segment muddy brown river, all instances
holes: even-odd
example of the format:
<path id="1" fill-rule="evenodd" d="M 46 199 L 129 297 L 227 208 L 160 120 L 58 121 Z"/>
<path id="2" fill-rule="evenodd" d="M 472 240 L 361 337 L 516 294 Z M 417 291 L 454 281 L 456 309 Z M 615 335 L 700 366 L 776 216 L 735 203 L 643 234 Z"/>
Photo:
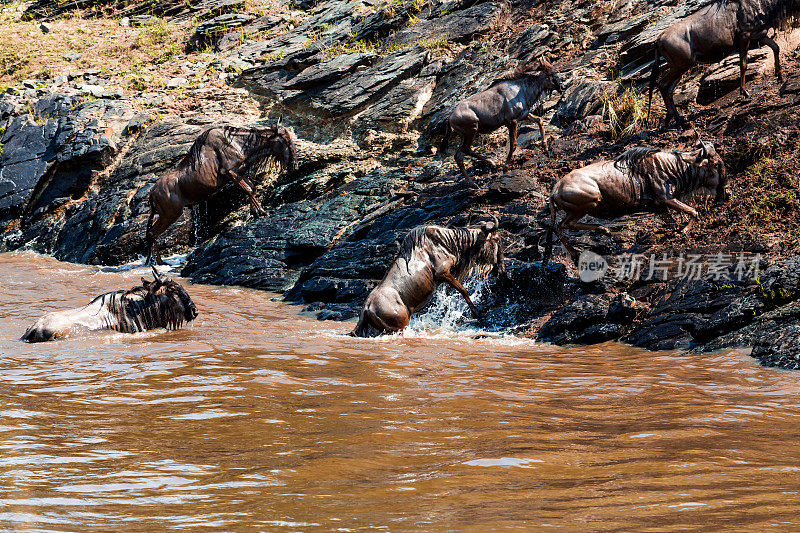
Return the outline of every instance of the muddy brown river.
<path id="1" fill-rule="evenodd" d="M 646 352 L 614 343 L 585 348 L 561 348 L 512 337 L 475 337 L 474 332 L 416 330 L 405 336 L 370 340 L 345 337 L 354 323 L 318 322 L 268 293 L 234 288 L 188 286 L 201 315 L 186 330 L 128 335 L 107 332 L 30 346 L 15 339 L 43 312 L 86 304 L 95 294 L 136 285 L 143 268 L 112 273 L 25 253 L 0 257 L 0 531 L 496 531 L 500 530 L 641 531 L 798 530 L 800 515 L 800 373 L 761 368 L 739 350 L 704 356 Z"/>

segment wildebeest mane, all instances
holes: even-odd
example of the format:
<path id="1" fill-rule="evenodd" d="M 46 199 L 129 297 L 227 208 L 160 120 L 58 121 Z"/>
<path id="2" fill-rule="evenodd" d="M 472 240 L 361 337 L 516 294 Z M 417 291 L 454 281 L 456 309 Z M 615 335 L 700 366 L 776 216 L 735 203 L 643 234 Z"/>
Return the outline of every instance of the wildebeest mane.
<path id="1" fill-rule="evenodd" d="M 183 310 L 171 293 L 170 286 L 161 286 L 157 291 L 153 292 L 142 286 L 138 286 L 126 291 L 114 291 L 99 296 L 91 302 L 94 303 L 101 299 L 101 309 L 105 308 L 113 318 L 113 322 L 106 325 L 111 329 L 126 333 L 133 333 L 158 328 L 177 329 L 187 322 Z"/>
<path id="2" fill-rule="evenodd" d="M 490 88 L 502 82 L 517 80 L 529 75 L 533 75 L 541 70 L 542 64 L 538 62 L 531 62 L 519 65 L 513 69 L 508 70 L 502 73 L 490 83 Z"/>
<path id="3" fill-rule="evenodd" d="M 426 239 L 441 245 L 456 256 L 458 260 L 455 265 L 451 268 L 451 272 L 455 278 L 462 280 L 477 266 L 475 259 L 479 255 L 478 238 L 475 232 L 465 228 L 444 228 L 436 226 L 419 226 L 409 232 L 400 245 L 399 257 L 410 258 L 415 248 L 419 246 L 424 246 Z"/>
<path id="4" fill-rule="evenodd" d="M 751 31 L 770 28 L 777 28 L 787 21 L 787 19 L 796 17 L 800 15 L 800 0 L 738 0 L 739 7 L 738 22 L 742 28 Z M 730 0 L 722 0 L 723 3 L 732 1 Z"/>
<path id="5" fill-rule="evenodd" d="M 622 172 L 630 172 L 634 174 L 640 174 L 644 169 L 643 164 L 648 157 L 661 151 L 651 147 L 635 147 L 625 151 L 614 159 L 614 164 L 616 168 Z"/>

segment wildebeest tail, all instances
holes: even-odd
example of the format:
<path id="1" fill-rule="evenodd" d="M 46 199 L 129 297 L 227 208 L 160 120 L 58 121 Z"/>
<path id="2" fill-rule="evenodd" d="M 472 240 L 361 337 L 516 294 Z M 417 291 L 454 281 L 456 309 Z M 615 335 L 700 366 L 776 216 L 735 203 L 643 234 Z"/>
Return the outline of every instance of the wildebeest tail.
<path id="1" fill-rule="evenodd" d="M 547 228 L 545 249 L 542 262 L 545 266 L 549 262 L 552 257 L 553 247 L 553 234 L 555 226 L 556 212 L 555 202 L 551 196 L 550 201 L 550 222 Z"/>
<path id="2" fill-rule="evenodd" d="M 658 42 L 655 45 L 655 55 L 654 62 L 649 82 L 649 85 L 647 121 L 648 127 L 650 122 L 651 108 L 652 104 L 653 90 L 658 79 L 660 68 L 660 61 L 661 55 L 658 46 Z"/>
<path id="3" fill-rule="evenodd" d="M 445 124 L 445 132 L 442 141 L 440 145 L 439 152 L 442 154 L 446 153 L 448 146 L 452 130 L 450 123 L 448 118 Z"/>

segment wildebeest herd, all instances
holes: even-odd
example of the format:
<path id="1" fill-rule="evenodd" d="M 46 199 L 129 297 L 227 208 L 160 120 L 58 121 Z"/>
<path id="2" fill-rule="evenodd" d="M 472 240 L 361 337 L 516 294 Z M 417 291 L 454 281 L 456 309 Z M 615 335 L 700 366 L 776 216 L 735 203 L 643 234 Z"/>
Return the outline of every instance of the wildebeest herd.
<path id="1" fill-rule="evenodd" d="M 662 213 L 669 209 L 688 214 L 690 219 L 682 231 L 689 232 L 699 213 L 680 198 L 701 191 L 723 203 L 728 196 L 726 168 L 713 145 L 699 139 L 693 151 L 663 150 L 647 147 L 632 147 L 612 160 L 602 160 L 570 172 L 554 184 L 550 197 L 550 215 L 543 261 L 551 260 L 554 232 L 574 261 L 578 254 L 568 241 L 563 229 L 609 231 L 603 226 L 578 222 L 585 215 L 608 219 L 641 212 Z M 504 245 L 495 217 L 477 227 L 453 228 L 430 225 L 417 227 L 408 233 L 382 281 L 369 293 L 351 336 L 368 337 L 400 331 L 409 325 L 411 316 L 428 304 L 439 284 L 446 283 L 462 294 L 476 318 L 479 313 L 462 283 L 471 274 L 503 273 Z M 161 263 L 156 239 L 181 215 L 184 207 L 206 201 L 227 182 L 235 183 L 248 194 L 252 211 L 259 215 L 267 214 L 255 196 L 249 176 L 261 174 L 270 162 L 276 161 L 284 172 L 298 168 L 293 134 L 279 122 L 272 128 L 214 127 L 202 133 L 175 169 L 160 177 L 151 190 L 146 234 L 147 264 Z M 714 0 L 707 6 L 663 31 L 657 40 L 649 90 L 648 119 L 654 87 L 658 87 L 667 110 L 663 125 L 687 123 L 677 110 L 672 96 L 679 80 L 695 63 L 718 62 L 733 51 L 740 54 L 740 94 L 749 98 L 745 85 L 748 49 L 754 41 L 773 49 L 777 79 L 782 79 L 778 45 L 768 34 L 800 14 L 800 0 Z M 85 307 L 46 314 L 30 327 L 21 339 L 30 342 L 53 340 L 78 330 L 110 329 L 122 332 L 137 332 L 157 328 L 177 329 L 197 317 L 197 309 L 186 291 L 175 281 L 160 274 L 153 265 L 154 281 L 127 291 L 115 291 L 97 297 Z M 465 154 L 498 167 L 487 157 L 479 154 L 471 147 L 477 136 L 507 126 L 510 141 L 504 167 L 510 165 L 515 148 L 518 123 L 528 117 L 551 91 L 563 92 L 562 83 L 549 61 L 543 60 L 519 66 L 494 81 L 489 88 L 457 104 L 447 119 L 440 154 L 445 151 L 452 132 L 462 137 L 454 158 L 461 174 L 469 181 L 464 161 Z M 536 115 L 545 152 L 549 151 L 542 118 Z M 560 209 L 567 214 L 561 222 L 555 222 Z M 666 59 L 666 71 L 661 75 L 661 58 Z"/>

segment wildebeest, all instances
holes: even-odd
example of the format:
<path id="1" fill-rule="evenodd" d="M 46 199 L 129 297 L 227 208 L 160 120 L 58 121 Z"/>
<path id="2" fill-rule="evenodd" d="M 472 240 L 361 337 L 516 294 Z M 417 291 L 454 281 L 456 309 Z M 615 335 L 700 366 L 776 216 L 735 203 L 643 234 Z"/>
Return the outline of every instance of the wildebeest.
<path id="1" fill-rule="evenodd" d="M 696 150 L 688 152 L 669 151 L 646 147 L 640 147 L 629 149 L 613 160 L 603 160 L 575 170 L 559 180 L 553 187 L 550 199 L 550 224 L 548 228 L 545 255 L 545 263 L 552 256 L 552 234 L 554 230 L 574 261 L 578 253 L 567 241 L 563 228 L 595 230 L 610 233 L 604 226 L 577 222 L 585 215 L 608 219 L 641 212 L 666 213 L 669 208 L 687 214 L 692 218 L 681 231 L 687 233 L 699 216 L 696 210 L 678 199 L 697 192 L 713 195 L 718 203 L 727 200 L 727 175 L 723 161 L 711 144 L 703 141 L 697 141 Z M 566 216 L 557 226 L 555 222 L 557 209 L 566 211 Z"/>
<path id="2" fill-rule="evenodd" d="M 520 121 L 524 120 L 540 101 L 545 93 L 563 90 L 560 79 L 549 62 L 543 59 L 539 62 L 525 64 L 494 81 L 490 88 L 472 96 L 456 105 L 447 120 L 445 134 L 440 149 L 443 154 L 446 150 L 452 131 L 462 136 L 461 144 L 454 156 L 457 164 L 464 178 L 468 177 L 463 161 L 466 154 L 483 161 L 491 163 L 490 159 L 474 151 L 471 146 L 478 134 L 490 133 L 505 125 L 508 129 L 509 137 L 509 149 L 505 164 L 509 165 L 517 144 L 517 126 Z M 536 116 L 539 126 L 544 148 L 548 151 L 547 140 L 541 116 Z"/>
<path id="3" fill-rule="evenodd" d="M 504 271 L 502 242 L 496 231 L 498 226 L 496 217 L 491 222 L 487 222 L 476 228 L 448 228 L 434 225 L 417 227 L 410 231 L 402 242 L 399 253 L 382 280 L 369 294 L 364 304 L 358 323 L 352 332 L 352 336 L 371 337 L 386 333 L 400 331 L 409 325 L 411 315 L 421 309 L 429 302 L 440 283 L 447 283 L 463 295 L 474 316 L 478 318 L 478 312 L 462 282 L 471 271 L 476 270 L 483 274 L 493 271 L 499 273 Z"/>
<path id="4" fill-rule="evenodd" d="M 112 330 L 127 333 L 132 333 L 159 328 L 174 330 L 193 320 L 198 314 L 196 307 L 182 286 L 167 276 L 159 274 L 153 266 L 154 281 L 150 282 L 142 277 L 142 286 L 135 287 L 127 291 L 115 291 L 103 294 L 97 297 L 84 307 L 49 313 L 40 318 L 27 329 L 21 340 L 33 343 L 58 339 L 77 331 Z"/>
<path id="5" fill-rule="evenodd" d="M 740 69 L 740 91 L 743 96 L 749 97 L 745 87 L 745 75 L 747 68 L 747 56 L 751 43 L 756 42 L 770 47 L 774 55 L 776 77 L 782 81 L 778 44 L 768 36 L 769 30 L 778 28 L 783 21 L 800 13 L 800 0 L 717 0 L 704 8 L 664 30 L 656 40 L 655 59 L 649 85 L 648 120 L 652 101 L 653 87 L 657 85 L 662 95 L 666 109 L 664 128 L 674 119 L 680 126 L 687 123 L 679 114 L 674 104 L 673 95 L 676 86 L 682 75 L 697 63 L 712 63 L 720 61 L 730 53 L 738 50 Z M 659 80 L 660 56 L 665 57 L 668 68 L 663 77 Z"/>
<path id="6" fill-rule="evenodd" d="M 188 153 L 180 162 L 176 168 L 158 179 L 149 195 L 150 214 L 147 223 L 147 265 L 155 258 L 157 263 L 162 264 L 157 247 L 157 239 L 181 214 L 185 206 L 197 204 L 207 199 L 229 181 L 236 183 L 248 194 L 252 208 L 260 215 L 267 214 L 254 195 L 253 185 L 245 175 L 246 171 L 253 175 L 264 170 L 270 160 L 277 160 L 282 170 L 294 170 L 296 166 L 296 152 L 292 133 L 279 122 L 274 127 L 266 128 L 214 127 L 203 132 L 193 144 Z"/>

